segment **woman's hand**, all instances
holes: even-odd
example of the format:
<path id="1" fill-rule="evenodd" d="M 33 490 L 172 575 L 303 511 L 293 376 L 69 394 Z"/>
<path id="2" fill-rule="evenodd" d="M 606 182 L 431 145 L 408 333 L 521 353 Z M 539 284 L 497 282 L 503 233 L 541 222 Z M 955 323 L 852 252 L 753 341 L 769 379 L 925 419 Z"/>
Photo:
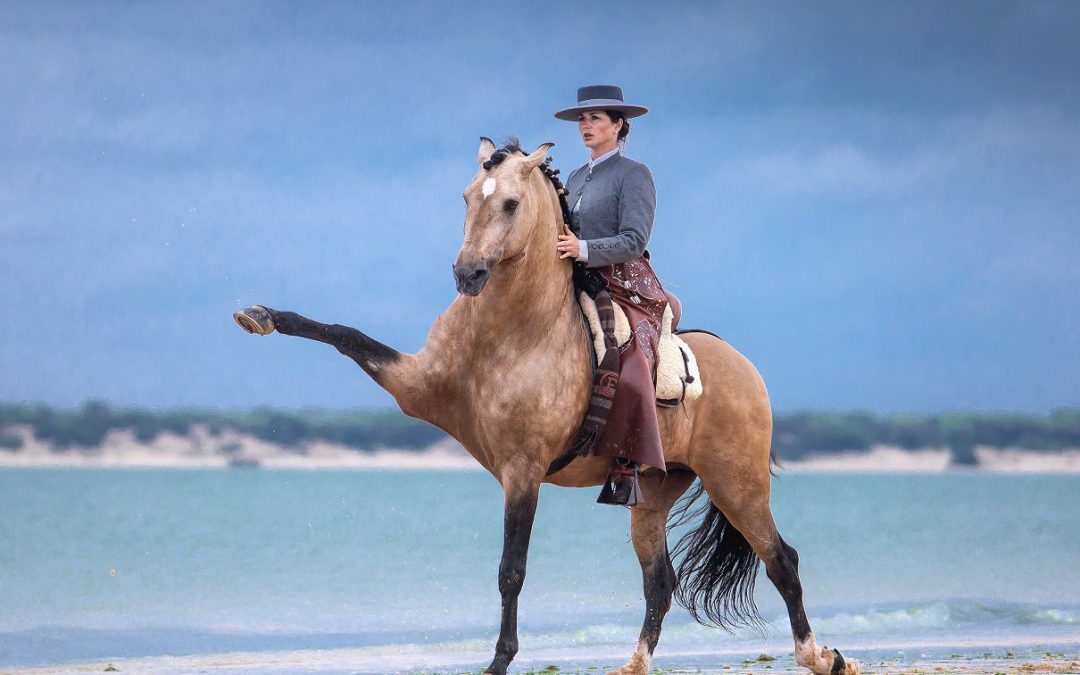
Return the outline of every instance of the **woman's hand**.
<path id="1" fill-rule="evenodd" d="M 580 253 L 580 247 L 579 240 L 571 231 L 564 222 L 562 228 L 563 232 L 558 235 L 557 251 L 561 252 L 560 259 L 571 258 L 577 258 Z"/>

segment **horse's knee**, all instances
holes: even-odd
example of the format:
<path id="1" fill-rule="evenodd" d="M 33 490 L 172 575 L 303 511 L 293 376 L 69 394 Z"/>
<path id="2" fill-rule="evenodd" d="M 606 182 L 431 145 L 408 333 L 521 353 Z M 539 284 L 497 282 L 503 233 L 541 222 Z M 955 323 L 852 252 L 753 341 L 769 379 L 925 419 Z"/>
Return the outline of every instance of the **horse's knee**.
<path id="1" fill-rule="evenodd" d="M 499 574 L 499 590 L 502 595 L 512 595 L 516 596 L 522 589 L 526 573 L 526 566 L 524 561 L 515 561 L 505 561 L 500 565 Z"/>

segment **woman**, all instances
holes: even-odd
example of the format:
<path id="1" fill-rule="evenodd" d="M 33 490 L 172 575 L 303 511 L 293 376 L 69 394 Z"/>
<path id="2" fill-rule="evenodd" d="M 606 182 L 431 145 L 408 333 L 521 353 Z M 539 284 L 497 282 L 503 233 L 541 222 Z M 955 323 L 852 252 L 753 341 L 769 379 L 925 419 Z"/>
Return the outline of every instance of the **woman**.
<path id="1" fill-rule="evenodd" d="M 593 453 L 615 457 L 610 484 L 614 482 L 614 495 L 607 485 L 599 502 L 623 504 L 636 502 L 635 472 L 638 464 L 666 470 L 656 416 L 655 377 L 657 347 L 668 297 L 651 268 L 646 247 L 650 237 L 655 209 L 655 188 L 648 167 L 621 154 L 630 130 L 629 118 L 647 114 L 648 108 L 624 103 L 621 88 L 607 84 L 578 88 L 578 105 L 554 113 L 559 120 L 577 121 L 582 140 L 592 155 L 589 162 L 571 173 L 567 185 L 567 202 L 580 239 L 564 224 L 563 233 L 558 237 L 557 250 L 561 258 L 574 258 L 599 272 L 607 282 L 611 299 L 625 311 L 631 327 L 631 339 L 620 350 L 619 379 L 610 413 Z"/>

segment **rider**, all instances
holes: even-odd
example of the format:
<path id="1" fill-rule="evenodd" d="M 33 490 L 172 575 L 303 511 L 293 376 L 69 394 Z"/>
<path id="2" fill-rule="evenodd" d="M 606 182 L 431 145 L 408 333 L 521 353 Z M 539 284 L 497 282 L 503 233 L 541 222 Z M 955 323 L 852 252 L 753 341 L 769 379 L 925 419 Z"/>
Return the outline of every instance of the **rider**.
<path id="1" fill-rule="evenodd" d="M 655 208 L 655 189 L 649 167 L 625 156 L 623 151 L 630 128 L 629 119 L 646 114 L 649 108 L 624 103 L 622 91 L 618 86 L 597 85 L 578 88 L 577 105 L 554 113 L 559 120 L 576 121 L 583 141 L 592 154 L 589 162 L 572 172 L 566 184 L 568 206 L 580 239 L 564 224 L 556 246 L 561 258 L 573 258 L 600 273 L 605 278 L 612 301 L 622 307 L 632 328 L 629 342 L 620 348 L 619 380 L 603 431 L 593 453 L 615 457 L 609 482 L 614 481 L 614 495 L 607 489 L 601 496 L 601 503 L 627 504 L 635 492 L 635 474 L 639 464 L 666 470 L 657 419 L 655 392 L 655 373 L 661 327 L 668 298 L 651 267 L 646 247 L 652 230 Z"/>

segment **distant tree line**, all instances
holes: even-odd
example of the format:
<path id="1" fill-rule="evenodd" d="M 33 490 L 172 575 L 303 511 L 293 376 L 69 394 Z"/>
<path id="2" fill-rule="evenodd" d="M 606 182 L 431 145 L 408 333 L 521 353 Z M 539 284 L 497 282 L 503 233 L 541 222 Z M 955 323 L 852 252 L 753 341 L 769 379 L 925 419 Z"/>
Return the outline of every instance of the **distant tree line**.
<path id="1" fill-rule="evenodd" d="M 889 445 L 911 450 L 922 448 L 951 448 L 954 463 L 975 465 L 974 447 L 981 445 L 996 447 L 1014 447 L 1040 451 L 1056 451 L 1068 448 L 1080 448 L 1080 408 L 1057 409 L 1046 416 L 1032 415 L 953 412 L 943 414 L 880 416 L 865 412 L 834 413 L 830 412 L 800 412 L 777 415 L 774 421 L 773 450 L 778 458 L 794 459 L 816 453 L 868 449 L 875 445 Z"/>
<path id="2" fill-rule="evenodd" d="M 193 425 L 204 425 L 213 436 L 229 429 L 292 448 L 318 439 L 362 450 L 383 447 L 418 450 L 446 437 L 443 431 L 394 410 L 327 411 L 321 410 L 288 411 L 260 408 L 244 411 L 222 411 L 207 409 L 152 410 L 114 407 L 101 401 L 89 401 L 76 410 L 57 409 L 44 404 L 0 403 L 0 449 L 18 449 L 22 439 L 10 431 L 13 425 L 31 425 L 37 437 L 57 448 L 99 445 L 110 430 L 131 429 L 139 440 L 149 442 L 164 431 L 186 435 Z M 777 414 L 774 421 L 773 450 L 779 459 L 796 459 L 814 453 L 866 450 L 875 445 L 890 445 L 908 449 L 934 447 L 951 449 L 956 463 L 975 463 L 974 446 L 1017 447 L 1045 452 L 1080 447 L 1080 409 L 1058 409 L 1047 416 L 960 412 L 929 415 L 880 416 L 865 412 L 838 413 L 813 411 Z"/>
<path id="3" fill-rule="evenodd" d="M 149 442 L 165 431 L 186 436 L 194 425 L 203 425 L 215 436 L 228 429 L 282 445 L 295 447 L 309 441 L 322 440 L 360 449 L 387 447 L 402 449 L 421 449 L 446 436 L 442 431 L 426 423 L 407 417 L 398 411 L 385 410 L 335 411 L 312 410 L 286 411 L 264 408 L 241 411 L 220 411 L 208 409 L 155 410 L 114 407 L 99 401 L 89 401 L 76 410 L 57 409 L 43 404 L 22 404 L 0 403 L 0 448 L 18 449 L 21 439 L 10 431 L 11 425 L 30 425 L 37 438 L 48 442 L 55 448 L 100 445 L 109 430 L 131 429 L 139 441 Z"/>

